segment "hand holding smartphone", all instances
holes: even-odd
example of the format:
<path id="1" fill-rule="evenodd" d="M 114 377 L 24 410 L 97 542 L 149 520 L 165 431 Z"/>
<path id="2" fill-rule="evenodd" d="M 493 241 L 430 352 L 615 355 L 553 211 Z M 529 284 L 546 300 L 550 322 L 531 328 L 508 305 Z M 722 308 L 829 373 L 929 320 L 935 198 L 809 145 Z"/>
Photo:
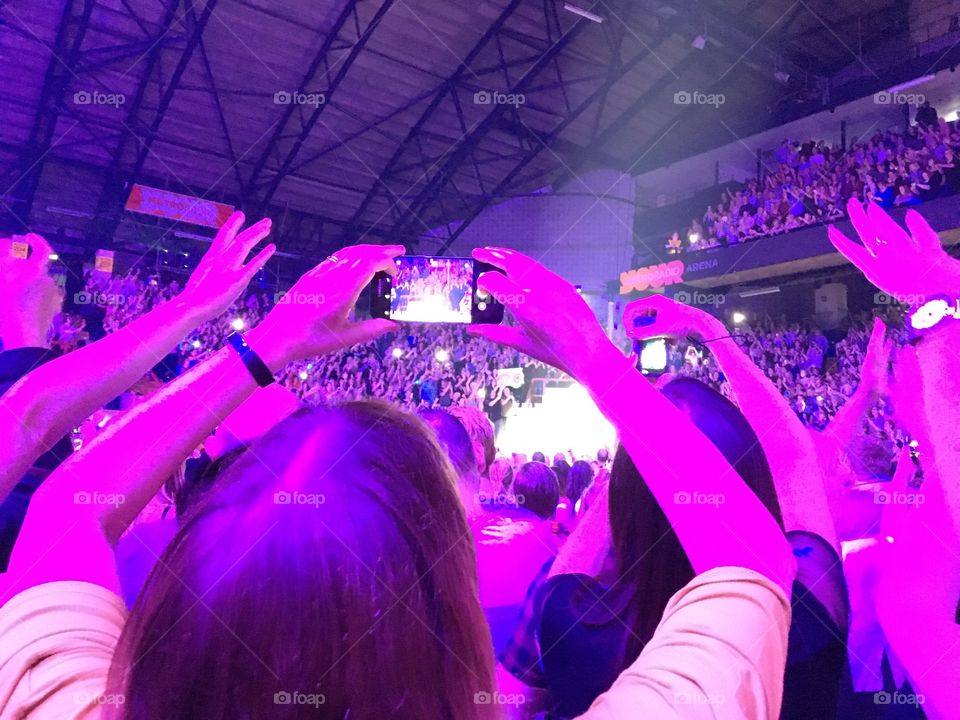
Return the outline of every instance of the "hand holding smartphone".
<path id="1" fill-rule="evenodd" d="M 477 287 L 477 279 L 485 272 L 498 271 L 493 266 L 468 258 L 413 256 L 403 256 L 395 259 L 397 273 L 395 277 L 379 272 L 373 279 L 370 306 L 371 316 L 400 322 L 423 323 L 479 324 L 499 324 L 503 320 L 504 306 L 489 293 Z"/>

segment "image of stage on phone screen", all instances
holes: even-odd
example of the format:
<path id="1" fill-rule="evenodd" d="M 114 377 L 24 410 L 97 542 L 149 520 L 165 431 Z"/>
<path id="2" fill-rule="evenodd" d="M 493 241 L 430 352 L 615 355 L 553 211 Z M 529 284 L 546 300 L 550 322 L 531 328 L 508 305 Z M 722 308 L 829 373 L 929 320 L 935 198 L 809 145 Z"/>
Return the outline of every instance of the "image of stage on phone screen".
<path id="1" fill-rule="evenodd" d="M 398 271 L 392 282 L 390 317 L 394 320 L 402 322 L 454 323 L 469 323 L 471 319 L 471 297 L 474 269 L 474 260 L 466 258 L 402 257 L 395 259 Z"/>

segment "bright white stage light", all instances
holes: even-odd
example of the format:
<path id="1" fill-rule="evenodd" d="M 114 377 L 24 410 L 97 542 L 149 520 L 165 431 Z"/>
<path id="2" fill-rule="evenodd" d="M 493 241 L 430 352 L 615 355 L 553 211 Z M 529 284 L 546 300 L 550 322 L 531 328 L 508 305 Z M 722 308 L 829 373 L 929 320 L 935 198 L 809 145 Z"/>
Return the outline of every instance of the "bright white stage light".
<path id="1" fill-rule="evenodd" d="M 191 345 L 194 349 L 198 349 L 202 346 L 200 341 L 195 339 L 191 344 Z"/>
<path id="2" fill-rule="evenodd" d="M 305 371 L 300 371 L 299 376 L 300 379 L 304 381 L 308 379 L 308 373 Z"/>
<path id="3" fill-rule="evenodd" d="M 746 321 L 746 315 L 742 312 L 737 311 L 732 314 L 732 319 L 735 324 L 740 324 Z"/>
<path id="4" fill-rule="evenodd" d="M 393 348 L 393 349 L 391 353 L 394 358 L 399 358 L 403 357 L 404 353 L 402 349 L 398 347 Z"/>
<path id="5" fill-rule="evenodd" d="M 477 392 L 477 397 L 483 400 L 486 396 L 486 392 L 485 388 L 479 388 Z"/>
<path id="6" fill-rule="evenodd" d="M 236 318 L 231 321 L 231 326 L 234 330 L 239 331 L 243 329 L 245 325 L 243 318 Z"/>
<path id="7" fill-rule="evenodd" d="M 440 347 L 435 353 L 435 358 L 437 362 L 444 363 L 449 360 L 449 355 L 448 351 Z"/>

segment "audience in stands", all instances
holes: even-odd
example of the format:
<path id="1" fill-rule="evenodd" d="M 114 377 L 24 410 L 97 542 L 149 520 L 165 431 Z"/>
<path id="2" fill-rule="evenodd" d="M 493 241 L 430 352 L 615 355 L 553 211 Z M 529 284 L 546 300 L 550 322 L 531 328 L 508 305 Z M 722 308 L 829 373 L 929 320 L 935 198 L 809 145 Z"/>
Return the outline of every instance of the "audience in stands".
<path id="1" fill-rule="evenodd" d="M 765 166 L 763 177 L 746 181 L 741 188 L 723 191 L 716 205 L 708 206 L 702 218 L 694 218 L 684 232 L 672 232 L 665 245 L 669 255 L 740 243 L 760 237 L 776 235 L 812 225 L 832 222 L 845 216 L 844 206 L 850 198 L 876 203 L 885 208 L 914 205 L 960 191 L 960 124 L 938 118 L 935 110 L 926 103 L 917 110 L 917 122 L 905 132 L 877 131 L 868 138 L 854 138 L 846 149 L 819 141 L 799 142 L 787 139 L 774 153 L 775 166 Z"/>

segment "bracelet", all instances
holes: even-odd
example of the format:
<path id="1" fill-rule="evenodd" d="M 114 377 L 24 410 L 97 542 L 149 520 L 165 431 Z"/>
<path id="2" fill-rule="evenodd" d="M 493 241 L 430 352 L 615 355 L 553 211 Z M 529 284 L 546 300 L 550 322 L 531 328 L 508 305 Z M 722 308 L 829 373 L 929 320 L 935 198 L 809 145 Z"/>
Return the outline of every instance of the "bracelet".
<path id="1" fill-rule="evenodd" d="M 266 387 L 276 382 L 276 379 L 267 366 L 255 351 L 249 346 L 244 338 L 240 333 L 235 331 L 229 334 L 226 339 L 230 346 L 236 351 L 244 365 L 260 387 Z"/>

